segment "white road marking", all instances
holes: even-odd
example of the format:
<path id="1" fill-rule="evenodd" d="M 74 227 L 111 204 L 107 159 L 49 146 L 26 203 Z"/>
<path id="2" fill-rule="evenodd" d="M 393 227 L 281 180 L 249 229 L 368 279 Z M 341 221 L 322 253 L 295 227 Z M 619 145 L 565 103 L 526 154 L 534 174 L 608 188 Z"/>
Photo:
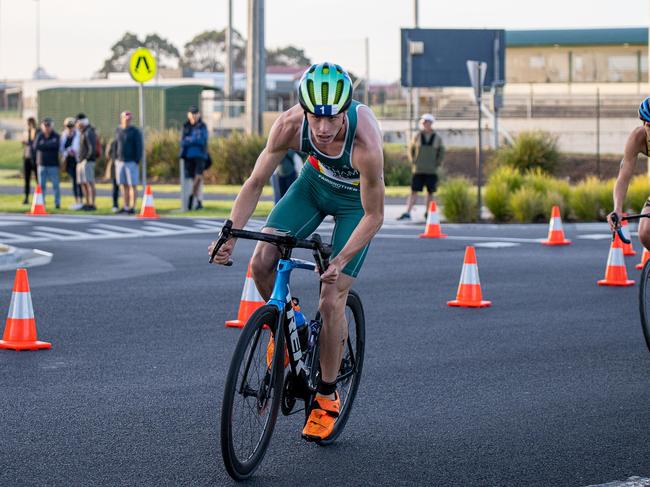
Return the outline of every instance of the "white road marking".
<path id="1" fill-rule="evenodd" d="M 16 221 L 30 223 L 34 223 L 37 221 L 41 223 L 51 222 L 52 223 L 71 223 L 78 224 L 85 223 L 91 223 L 97 221 L 97 219 L 72 216 L 68 217 L 64 216 L 57 216 L 49 215 L 35 216 L 5 215 L 1 215 L 0 219 L 4 221 Z"/>
<path id="2" fill-rule="evenodd" d="M 593 484 L 585 487 L 646 487 L 650 486 L 650 478 L 639 477 L 637 476 L 633 476 L 623 481 L 614 481 L 606 483 L 600 484 Z"/>
<path id="3" fill-rule="evenodd" d="M 475 246 L 477 247 L 492 248 L 506 248 L 519 246 L 522 244 L 513 242 L 495 241 L 496 242 L 492 242 L 476 243 Z"/>
<path id="4" fill-rule="evenodd" d="M 581 239 L 590 240 L 597 240 L 612 239 L 612 237 L 611 233 L 609 234 L 587 234 L 579 235 L 575 238 Z"/>

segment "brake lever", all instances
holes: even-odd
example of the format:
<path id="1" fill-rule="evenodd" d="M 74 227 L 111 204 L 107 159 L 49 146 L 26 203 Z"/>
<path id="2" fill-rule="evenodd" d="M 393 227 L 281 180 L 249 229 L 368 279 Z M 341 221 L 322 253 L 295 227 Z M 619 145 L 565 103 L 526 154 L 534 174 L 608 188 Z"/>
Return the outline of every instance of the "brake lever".
<path id="1" fill-rule="evenodd" d="M 220 249 L 230 238 L 230 230 L 231 232 L 233 222 L 230 220 L 226 220 L 221 230 L 218 238 L 217 243 L 214 247 L 209 259 L 209 264 L 212 264 L 217 254 Z M 224 265 L 229 267 L 233 265 L 233 261 L 229 260 L 228 262 L 224 264 Z"/>
<path id="2" fill-rule="evenodd" d="M 621 221 L 616 213 L 611 214 L 611 218 L 616 227 L 616 229 L 612 236 L 612 240 L 615 240 L 615 236 L 617 233 L 619 237 L 624 244 L 629 244 L 632 242 L 628 239 L 627 239 L 622 230 Z"/>

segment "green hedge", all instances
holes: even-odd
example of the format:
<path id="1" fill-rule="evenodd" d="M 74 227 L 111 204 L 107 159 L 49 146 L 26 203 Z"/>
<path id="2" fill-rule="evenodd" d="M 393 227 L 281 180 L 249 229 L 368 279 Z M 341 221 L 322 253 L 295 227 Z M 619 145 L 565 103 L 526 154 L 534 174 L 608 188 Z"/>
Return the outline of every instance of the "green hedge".
<path id="1" fill-rule="evenodd" d="M 488 162 L 488 167 L 493 168 L 497 168 L 503 166 L 508 166 L 516 169 L 522 172 L 524 171 L 538 168 L 544 171 L 552 174 L 559 162 L 560 156 L 557 146 L 557 138 L 547 132 L 539 131 L 533 131 L 531 132 L 523 132 L 518 135 L 512 145 L 504 145 L 495 152 L 493 156 Z"/>

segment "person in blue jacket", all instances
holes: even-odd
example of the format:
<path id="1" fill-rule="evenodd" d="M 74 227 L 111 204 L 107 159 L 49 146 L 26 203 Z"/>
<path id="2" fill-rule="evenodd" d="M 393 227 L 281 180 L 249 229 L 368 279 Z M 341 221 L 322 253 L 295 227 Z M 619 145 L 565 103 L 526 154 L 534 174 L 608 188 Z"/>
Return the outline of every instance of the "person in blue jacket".
<path id="1" fill-rule="evenodd" d="M 189 197 L 188 205 L 188 209 L 192 211 L 194 201 L 196 201 L 196 209 L 201 209 L 203 206 L 199 198 L 199 193 L 203 177 L 209 158 L 207 149 L 208 143 L 208 132 L 207 127 L 201 119 L 200 112 L 196 106 L 190 106 L 188 110 L 188 119 L 183 126 L 181 140 L 181 152 L 180 156 L 185 162 L 185 177 L 193 180 L 192 193 Z"/>

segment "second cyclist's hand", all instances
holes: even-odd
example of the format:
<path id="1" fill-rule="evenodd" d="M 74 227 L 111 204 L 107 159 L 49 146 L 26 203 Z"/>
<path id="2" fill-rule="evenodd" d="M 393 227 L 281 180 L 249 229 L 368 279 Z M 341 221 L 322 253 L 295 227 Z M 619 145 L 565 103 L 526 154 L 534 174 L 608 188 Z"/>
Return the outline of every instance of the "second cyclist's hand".
<path id="1" fill-rule="evenodd" d="M 341 273 L 343 267 L 339 261 L 335 257 L 330 263 L 326 271 L 322 274 L 320 278 L 322 282 L 326 283 L 331 284 L 335 283 Z"/>
<path id="2" fill-rule="evenodd" d="M 607 222 L 609 223 L 611 231 L 615 231 L 620 227 L 621 217 L 620 213 L 616 212 L 617 211 L 612 211 L 607 217 Z M 616 215 L 616 219 L 617 223 L 616 224 L 612 215 Z"/>
<path id="3" fill-rule="evenodd" d="M 235 239 L 231 239 L 224 243 L 219 250 L 213 259 L 213 263 L 219 265 L 224 265 L 228 263 L 231 259 L 231 257 L 235 243 Z M 209 245 L 208 250 L 208 255 L 211 256 L 214 248 L 217 243 L 216 239 Z"/>

